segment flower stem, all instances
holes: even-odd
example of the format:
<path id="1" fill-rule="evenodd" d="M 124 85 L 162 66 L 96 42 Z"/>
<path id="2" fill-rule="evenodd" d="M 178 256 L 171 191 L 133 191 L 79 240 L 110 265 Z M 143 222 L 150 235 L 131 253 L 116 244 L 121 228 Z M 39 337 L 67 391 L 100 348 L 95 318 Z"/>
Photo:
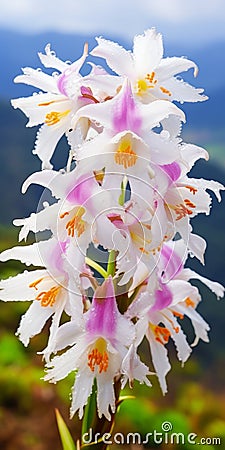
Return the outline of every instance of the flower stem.
<path id="1" fill-rule="evenodd" d="M 109 253 L 107 268 L 107 276 L 112 275 L 112 278 L 115 274 L 116 266 L 115 262 L 116 260 L 116 252 L 115 250 L 111 250 Z"/>
<path id="2" fill-rule="evenodd" d="M 108 271 L 107 271 L 101 266 L 99 264 L 88 257 L 85 257 L 85 261 L 87 265 L 88 265 L 94 269 L 100 274 L 104 277 L 102 278 L 107 278 L 108 276 Z"/>

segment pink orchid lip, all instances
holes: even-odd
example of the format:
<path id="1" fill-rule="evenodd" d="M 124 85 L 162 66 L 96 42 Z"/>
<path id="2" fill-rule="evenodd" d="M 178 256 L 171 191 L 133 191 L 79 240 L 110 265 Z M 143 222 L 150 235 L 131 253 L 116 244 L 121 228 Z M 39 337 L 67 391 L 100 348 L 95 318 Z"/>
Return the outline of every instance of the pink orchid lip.
<path id="1" fill-rule="evenodd" d="M 84 106 L 88 104 L 94 104 L 99 103 L 99 99 L 98 101 L 94 96 L 92 91 L 90 87 L 82 86 L 80 88 L 81 95 L 78 96 L 78 100 L 81 102 L 81 106 Z"/>
<path id="2" fill-rule="evenodd" d="M 118 312 L 115 295 L 112 277 L 110 275 L 103 283 L 103 284 L 96 289 L 93 299 L 91 307 L 86 325 L 86 329 L 91 336 L 102 336 L 111 340 L 115 338 L 117 323 L 117 318 Z"/>
<path id="3" fill-rule="evenodd" d="M 70 65 L 68 65 L 68 67 L 58 78 L 57 82 L 57 86 L 59 90 L 63 95 L 68 96 L 66 89 L 66 82 L 71 73 L 74 73 L 78 75 L 78 73 L 84 62 L 87 56 L 88 52 L 88 45 L 86 42 L 84 46 L 83 54 L 78 60 L 74 62 Z"/>
<path id="4" fill-rule="evenodd" d="M 65 73 L 63 73 L 58 77 L 57 84 L 58 89 L 63 95 L 67 96 L 66 88 L 66 84 L 67 76 Z"/>
<path id="5" fill-rule="evenodd" d="M 81 205 L 88 206 L 88 208 L 91 208 L 91 202 L 93 195 L 95 191 L 98 186 L 96 181 L 93 175 L 89 174 L 88 174 L 81 176 L 76 182 L 76 183 L 69 192 L 66 199 L 72 204 L 75 205 Z"/>
<path id="6" fill-rule="evenodd" d="M 165 244 L 164 244 L 161 250 L 160 257 L 160 262 L 159 264 L 161 269 L 163 273 L 162 278 L 163 283 L 172 279 L 177 275 L 178 275 L 183 268 L 184 267 L 182 261 L 180 257 L 172 248 Z"/>
<path id="7" fill-rule="evenodd" d="M 54 246 L 52 250 L 49 255 L 49 259 L 50 267 L 52 267 L 61 274 L 64 273 L 63 263 L 63 259 L 62 256 L 66 251 L 67 245 L 69 241 L 70 240 L 65 240 L 67 241 L 58 241 Z"/>
<path id="8" fill-rule="evenodd" d="M 181 169 L 179 164 L 175 161 L 173 163 L 162 165 L 160 165 L 160 167 L 168 176 L 170 180 L 170 183 L 168 184 L 171 184 L 176 181 L 180 177 L 181 173 Z"/>
<path id="9" fill-rule="evenodd" d="M 155 293 L 155 302 L 153 306 L 151 307 L 149 312 L 159 311 L 169 306 L 171 303 L 173 299 L 172 293 L 167 285 L 160 282 L 160 289 L 156 290 Z"/>
<path id="10" fill-rule="evenodd" d="M 113 130 L 115 134 L 122 132 L 127 130 L 132 131 L 136 134 L 139 134 L 142 122 L 141 116 L 139 113 L 138 108 L 133 96 L 131 88 L 130 83 L 126 80 L 121 90 L 121 91 L 115 99 L 112 122 L 113 122 Z"/>

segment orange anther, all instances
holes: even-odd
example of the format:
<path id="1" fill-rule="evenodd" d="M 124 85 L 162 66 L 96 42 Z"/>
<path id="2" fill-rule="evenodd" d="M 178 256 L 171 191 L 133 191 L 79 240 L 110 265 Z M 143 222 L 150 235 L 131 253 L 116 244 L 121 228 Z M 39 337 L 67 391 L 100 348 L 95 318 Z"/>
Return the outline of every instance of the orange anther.
<path id="1" fill-rule="evenodd" d="M 129 167 L 131 167 L 136 164 L 137 158 L 138 158 L 137 155 L 132 149 L 130 145 L 125 146 L 122 142 L 116 152 L 114 158 L 116 163 L 120 165 L 123 165 L 126 170 Z"/>
<path id="2" fill-rule="evenodd" d="M 96 348 L 94 348 L 88 355 L 88 366 L 93 373 L 95 369 L 95 366 L 98 366 L 98 369 L 99 373 L 106 372 L 108 368 L 108 364 L 109 360 L 108 355 L 106 351 L 101 352 Z"/>
<path id="3" fill-rule="evenodd" d="M 160 90 L 165 94 L 169 96 L 171 96 L 172 95 L 170 91 L 162 86 L 160 86 Z"/>
<path id="4" fill-rule="evenodd" d="M 66 228 L 69 236 L 74 237 L 75 233 L 76 230 L 78 236 L 79 238 L 84 231 L 85 231 L 87 223 L 82 219 L 82 217 L 85 212 L 85 208 L 81 206 L 79 207 L 78 207 L 72 219 L 68 221 L 67 225 L 66 223 Z"/>
<path id="5" fill-rule="evenodd" d="M 160 326 L 152 324 L 150 324 L 150 326 L 155 336 L 155 340 L 163 345 L 167 343 L 168 343 L 169 339 L 171 335 L 170 331 L 165 327 Z"/>
<path id="6" fill-rule="evenodd" d="M 194 187 L 189 185 L 186 185 L 185 188 L 186 188 L 192 193 L 193 193 L 194 196 L 197 191 L 197 188 Z"/>
<path id="7" fill-rule="evenodd" d="M 185 300 L 186 306 L 189 307 L 194 307 L 195 305 L 194 301 L 189 297 L 188 296 Z"/>
<path id="8" fill-rule="evenodd" d="M 185 318 L 184 317 L 184 314 L 180 313 L 176 311 L 172 310 L 173 315 L 181 319 Z"/>
<path id="9" fill-rule="evenodd" d="M 62 220 L 67 214 L 68 216 L 69 212 L 65 212 L 61 214 L 60 217 Z"/>
<path id="10" fill-rule="evenodd" d="M 188 199 L 185 199 L 184 201 L 187 206 L 191 208 L 195 208 L 197 206 L 195 204 Z"/>
<path id="11" fill-rule="evenodd" d="M 45 120 L 45 124 L 49 126 L 55 125 L 57 123 L 64 117 L 69 114 L 70 110 L 67 110 L 63 112 L 52 111 L 51 113 L 46 114 Z"/>
<path id="12" fill-rule="evenodd" d="M 36 298 L 36 300 L 41 301 L 41 306 L 45 307 L 50 306 L 52 307 L 56 300 L 56 297 L 61 288 L 60 286 L 54 286 L 49 290 L 40 292 Z"/>
<path id="13" fill-rule="evenodd" d="M 30 288 L 34 287 L 37 291 L 38 290 L 37 285 L 45 278 L 43 277 L 39 279 L 30 284 L 29 285 Z"/>

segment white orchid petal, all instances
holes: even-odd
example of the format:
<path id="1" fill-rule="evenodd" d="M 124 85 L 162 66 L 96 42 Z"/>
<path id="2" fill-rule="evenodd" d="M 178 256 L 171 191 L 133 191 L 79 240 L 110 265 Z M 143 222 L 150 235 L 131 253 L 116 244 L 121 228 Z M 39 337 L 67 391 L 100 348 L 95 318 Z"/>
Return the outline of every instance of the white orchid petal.
<path id="1" fill-rule="evenodd" d="M 51 382 L 55 382 L 60 380 L 66 377 L 70 373 L 77 369 L 79 364 L 79 360 L 84 352 L 85 350 L 85 338 L 79 340 L 79 343 L 67 350 L 66 352 L 59 356 L 55 356 L 50 362 L 48 362 L 46 366 L 48 370 L 46 375 L 45 375 L 44 379 Z"/>
<path id="2" fill-rule="evenodd" d="M 145 31 L 143 35 L 138 35 L 134 37 L 133 52 L 134 60 L 136 67 L 136 71 L 138 76 L 143 76 L 147 74 L 152 72 L 159 64 L 163 55 L 163 47 L 162 38 L 161 34 L 156 32 L 157 31 L 153 28 Z"/>
<path id="3" fill-rule="evenodd" d="M 191 285 L 189 282 L 181 279 L 177 279 L 175 280 L 171 280 L 169 283 L 169 287 L 172 293 L 173 299 L 171 306 L 175 305 L 180 302 L 184 301 L 187 297 L 194 298 L 198 297 L 198 291 L 196 287 Z"/>
<path id="4" fill-rule="evenodd" d="M 67 346 L 71 346 L 75 344 L 80 336 L 82 328 L 81 329 L 81 324 L 75 320 L 70 321 L 72 322 L 67 322 L 62 325 L 58 328 L 55 340 L 55 346 L 54 351 L 57 352 L 67 347 Z"/>
<path id="5" fill-rule="evenodd" d="M 32 213 L 29 217 L 22 219 L 15 219 L 12 223 L 16 226 L 20 226 L 22 227 L 19 234 L 19 241 L 26 239 L 30 231 L 34 233 L 41 231 L 49 230 L 54 231 L 56 227 L 57 223 L 57 218 L 59 210 L 58 202 L 52 205 L 45 208 L 37 213 Z"/>
<path id="6" fill-rule="evenodd" d="M 66 291 L 64 291 L 64 297 L 63 299 L 61 294 L 60 299 L 60 301 L 55 308 L 54 315 L 53 313 L 52 319 L 52 323 L 50 327 L 47 347 L 43 350 L 44 359 L 48 362 L 51 354 L 56 351 L 56 340 L 61 318 L 64 310 L 67 299 Z"/>
<path id="7" fill-rule="evenodd" d="M 55 177 L 60 175 L 57 171 L 51 170 L 45 169 L 47 170 L 32 173 L 25 181 L 22 186 L 22 191 L 23 195 L 27 191 L 28 187 L 32 184 L 38 184 L 46 188 L 50 189 L 51 184 Z"/>
<path id="8" fill-rule="evenodd" d="M 191 321 L 196 335 L 194 342 L 192 343 L 192 347 L 198 344 L 199 339 L 203 340 L 205 342 L 209 342 L 208 332 L 210 328 L 208 324 L 194 308 L 181 304 L 176 306 L 176 310 L 182 314 L 186 315 Z"/>
<path id="9" fill-rule="evenodd" d="M 170 78 L 171 77 L 178 74 L 188 70 L 191 68 L 195 69 L 194 70 L 194 76 L 196 76 L 198 71 L 198 67 L 197 66 L 194 62 L 183 57 L 169 57 L 162 59 L 158 67 L 157 68 L 157 76 L 160 80 L 160 82 Z"/>
<path id="10" fill-rule="evenodd" d="M 167 311 L 166 316 L 169 320 L 165 319 L 165 323 L 166 327 L 170 330 L 171 336 L 175 344 L 177 350 L 177 354 L 178 358 L 182 363 L 186 362 L 190 355 L 192 350 L 191 349 L 186 339 L 186 337 L 173 314 L 171 312 Z M 173 322 L 173 327 L 172 325 Z"/>
<path id="11" fill-rule="evenodd" d="M 41 159 L 42 163 L 42 169 L 51 169 L 52 167 L 50 161 L 54 152 L 56 146 L 58 142 L 69 127 L 68 117 L 61 119 L 60 124 L 52 125 L 50 128 L 48 125 L 44 124 L 38 131 L 34 149 L 33 154 L 37 155 Z"/>
<path id="12" fill-rule="evenodd" d="M 164 82 L 164 87 L 171 92 L 173 100 L 177 101 L 186 102 L 193 102 L 204 101 L 208 99 L 208 97 L 202 93 L 205 91 L 201 88 L 195 88 L 189 84 L 177 78 L 170 78 L 170 79 Z"/>
<path id="13" fill-rule="evenodd" d="M 164 119 L 170 115 L 174 115 L 179 117 L 184 123 L 185 121 L 185 115 L 181 109 L 180 109 L 175 105 L 165 100 L 157 100 L 147 105 L 142 105 L 141 111 L 142 115 L 142 128 L 145 129 L 153 128 L 158 125 Z"/>
<path id="14" fill-rule="evenodd" d="M 189 178 L 190 182 L 191 185 L 193 181 L 193 183 L 194 185 L 199 187 L 200 188 L 207 189 L 213 192 L 216 196 L 218 201 L 221 202 L 221 196 L 220 192 L 221 190 L 225 190 L 225 186 L 220 183 L 213 180 L 199 179 L 195 179 Z"/>
<path id="15" fill-rule="evenodd" d="M 190 279 L 196 279 L 200 281 L 204 284 L 214 293 L 215 293 L 218 299 L 223 297 L 225 289 L 223 285 L 217 282 L 210 280 L 207 278 L 201 275 L 190 269 L 186 269 L 186 273 L 187 273 Z"/>
<path id="16" fill-rule="evenodd" d="M 40 70 L 27 67 L 22 69 L 23 73 L 23 75 L 21 75 L 17 76 L 14 80 L 15 83 L 22 83 L 33 86 L 46 92 L 57 93 L 58 93 L 58 90 L 56 78 L 55 78 L 50 75 L 44 73 Z"/>
<path id="17" fill-rule="evenodd" d="M 68 100 L 64 101 L 65 97 L 50 93 L 41 93 L 28 97 L 20 98 L 11 100 L 12 105 L 15 109 L 18 108 L 22 110 L 23 112 L 29 119 L 28 123 L 25 125 L 28 127 L 32 127 L 44 123 L 46 118 L 46 114 L 50 113 L 52 110 L 52 104 L 55 104 L 55 108 L 60 109 L 64 108 L 64 110 L 68 109 Z"/>
<path id="18" fill-rule="evenodd" d="M 180 148 L 181 154 L 181 156 L 183 160 L 185 165 L 182 169 L 182 173 L 181 176 L 185 175 L 186 173 L 190 171 L 193 166 L 194 166 L 195 162 L 201 158 L 207 160 L 209 159 L 209 155 L 207 151 L 203 148 L 192 144 L 182 144 Z"/>
<path id="19" fill-rule="evenodd" d="M 108 373 L 106 377 L 104 373 L 102 377 L 98 376 L 97 377 L 97 402 L 98 414 L 101 419 L 102 415 L 104 415 L 110 422 L 111 418 L 111 415 L 109 411 L 109 405 L 113 414 L 115 411 L 115 397 L 113 379 L 113 375 L 115 374 L 111 374 L 110 380 Z"/>
<path id="20" fill-rule="evenodd" d="M 83 415 L 83 411 L 84 407 L 87 403 L 89 396 L 91 395 L 94 378 L 94 374 L 90 371 L 85 370 L 85 367 L 83 370 L 79 371 L 76 377 L 75 383 L 72 389 L 72 401 L 70 411 L 70 417 L 72 418 L 74 414 L 78 411 L 79 411 L 79 418 L 82 419 Z"/>
<path id="21" fill-rule="evenodd" d="M 6 250 L 0 254 L 0 261 L 7 261 L 11 259 L 18 260 L 27 265 L 41 266 L 46 267 L 46 261 L 44 261 L 46 258 L 46 250 L 48 255 L 57 244 L 55 237 L 45 241 L 39 241 L 41 242 L 30 244 L 32 245 L 17 246 L 10 249 Z"/>
<path id="22" fill-rule="evenodd" d="M 188 248 L 191 254 L 198 258 L 203 265 L 204 263 L 204 255 L 206 248 L 207 244 L 204 238 L 196 234 L 190 233 L 188 243 Z"/>
<path id="23" fill-rule="evenodd" d="M 51 307 L 42 307 L 39 301 L 35 300 L 22 318 L 19 327 L 16 332 L 16 334 L 24 345 L 27 346 L 31 338 L 41 332 L 46 322 L 50 316 L 54 313 L 54 309 Z"/>
<path id="24" fill-rule="evenodd" d="M 34 300 L 36 293 L 34 289 L 28 286 L 37 280 L 42 278 L 48 274 L 46 270 L 36 270 L 34 271 L 26 271 L 13 277 L 11 277 L 5 280 L 0 280 L 0 299 L 4 301 L 17 301 Z"/>
<path id="25" fill-rule="evenodd" d="M 45 48 L 45 54 L 43 54 L 39 52 L 38 55 L 43 65 L 48 68 L 53 68 L 58 70 L 61 72 L 62 72 L 68 68 L 69 66 L 70 68 L 69 64 L 66 63 L 57 58 L 54 52 L 54 51 L 51 50 L 51 45 L 49 44 L 47 44 Z"/>
<path id="26" fill-rule="evenodd" d="M 115 72 L 120 75 L 124 75 L 126 76 L 133 75 L 134 66 L 132 58 L 131 52 L 127 51 L 122 47 L 118 44 L 112 41 L 106 40 L 102 38 L 96 38 L 97 44 L 98 44 L 90 53 L 91 55 L 103 58 L 105 59 L 109 67 Z"/>
<path id="27" fill-rule="evenodd" d="M 169 371 L 170 371 L 171 367 L 170 363 L 169 362 L 167 354 L 167 350 L 164 345 L 163 345 L 155 340 L 154 334 L 150 331 L 149 330 L 148 339 L 151 351 L 152 359 L 153 364 L 156 371 L 157 376 L 159 380 L 160 386 L 163 393 L 164 395 L 167 391 L 166 376 Z"/>

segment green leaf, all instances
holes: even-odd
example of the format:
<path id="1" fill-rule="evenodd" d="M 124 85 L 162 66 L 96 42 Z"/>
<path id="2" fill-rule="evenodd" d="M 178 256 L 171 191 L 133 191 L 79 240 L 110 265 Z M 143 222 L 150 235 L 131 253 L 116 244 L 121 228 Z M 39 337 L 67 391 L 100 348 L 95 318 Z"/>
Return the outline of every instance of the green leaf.
<path id="1" fill-rule="evenodd" d="M 73 439 L 67 426 L 57 408 L 55 411 L 56 412 L 56 416 L 58 428 L 62 443 L 63 449 L 64 450 L 76 450 L 76 447 L 74 443 Z"/>

